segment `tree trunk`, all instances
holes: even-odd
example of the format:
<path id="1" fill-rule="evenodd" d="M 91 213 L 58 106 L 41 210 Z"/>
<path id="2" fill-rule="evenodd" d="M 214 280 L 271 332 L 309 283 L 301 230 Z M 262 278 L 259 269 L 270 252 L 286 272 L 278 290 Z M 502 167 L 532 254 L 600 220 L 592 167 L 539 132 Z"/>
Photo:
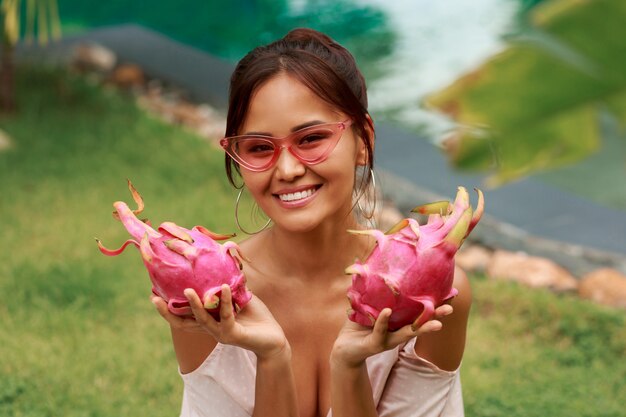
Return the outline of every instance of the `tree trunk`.
<path id="1" fill-rule="evenodd" d="M 15 95 L 14 62 L 14 46 L 4 39 L 1 46 L 0 77 L 0 113 L 13 113 L 16 109 Z"/>

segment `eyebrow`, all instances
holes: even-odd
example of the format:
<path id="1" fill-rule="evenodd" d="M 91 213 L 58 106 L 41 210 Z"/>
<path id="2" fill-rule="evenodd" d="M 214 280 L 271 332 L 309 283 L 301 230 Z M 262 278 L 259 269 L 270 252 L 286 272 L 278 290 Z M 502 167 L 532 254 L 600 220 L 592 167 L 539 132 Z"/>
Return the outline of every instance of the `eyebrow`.
<path id="1" fill-rule="evenodd" d="M 291 130 L 292 133 L 305 128 L 313 126 L 322 124 L 326 124 L 327 122 L 322 121 L 318 120 L 314 120 L 312 121 L 306 122 L 299 125 L 293 127 Z M 254 131 L 250 132 L 247 132 L 243 134 L 245 135 L 262 136 L 272 136 L 272 134 L 268 132 L 261 132 Z"/>

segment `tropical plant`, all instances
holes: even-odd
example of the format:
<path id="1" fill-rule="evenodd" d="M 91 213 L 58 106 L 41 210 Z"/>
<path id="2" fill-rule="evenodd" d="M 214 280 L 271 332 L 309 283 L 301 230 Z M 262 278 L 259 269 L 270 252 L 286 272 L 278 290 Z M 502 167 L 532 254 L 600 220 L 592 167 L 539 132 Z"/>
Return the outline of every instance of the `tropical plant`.
<path id="1" fill-rule="evenodd" d="M 85 29 L 131 22 L 148 27 L 176 40 L 203 50 L 228 60 L 236 61 L 257 45 L 279 39 L 291 29 L 298 27 L 309 27 L 322 31 L 348 48 L 354 55 L 369 81 L 379 75 L 378 61 L 394 49 L 395 35 L 382 8 L 368 2 L 349 0 L 310 0 L 297 2 L 284 0 L 184 0 L 185 7 L 181 7 L 178 0 L 163 0 L 151 3 L 151 7 L 142 7 L 141 2 L 130 2 L 126 0 L 109 0 L 105 2 L 87 2 L 83 0 L 64 0 L 60 4 L 64 27 Z"/>
<path id="2" fill-rule="evenodd" d="M 0 21 L 2 25 L 0 28 L 1 44 L 0 81 L 0 112 L 11 112 L 15 110 L 14 54 L 15 46 L 23 34 L 26 42 L 31 44 L 35 35 L 41 45 L 45 45 L 50 38 L 59 39 L 61 35 L 61 27 L 56 0 L 29 0 L 25 2 L 21 0 L 2 0 L 0 7 Z M 26 29 L 21 31 L 22 11 L 26 11 Z"/>
<path id="3" fill-rule="evenodd" d="M 533 8 L 528 16 L 531 31 L 510 40 L 508 47 L 474 71 L 461 77 L 451 85 L 427 98 L 426 104 L 450 115 L 457 123 L 457 128 L 447 144 L 447 150 L 454 164 L 462 169 L 492 170 L 491 183 L 496 184 L 519 178 L 527 174 L 573 163 L 591 154 L 599 148 L 602 138 L 601 117 L 609 114 L 622 128 L 626 127 L 626 44 L 623 40 L 626 36 L 626 3 L 622 0 L 555 0 L 542 3 Z"/>

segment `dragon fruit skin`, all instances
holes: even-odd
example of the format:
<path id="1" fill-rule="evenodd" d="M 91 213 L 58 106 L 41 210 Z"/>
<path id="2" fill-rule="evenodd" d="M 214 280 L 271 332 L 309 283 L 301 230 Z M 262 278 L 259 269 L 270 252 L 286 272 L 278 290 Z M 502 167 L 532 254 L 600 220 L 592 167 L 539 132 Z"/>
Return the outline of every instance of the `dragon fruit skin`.
<path id="1" fill-rule="evenodd" d="M 461 245 L 480 219 L 484 210 L 484 201 L 482 191 L 476 190 L 479 197 L 475 213 L 470 205 L 468 192 L 463 187 L 459 187 L 454 204 L 447 202 L 437 202 L 417 207 L 412 211 L 424 214 L 429 214 L 428 223 L 422 226 L 414 219 L 404 219 L 386 233 L 376 230 L 352 231 L 352 233 L 372 235 L 376 240 L 376 245 L 364 263 L 358 261 L 346 269 L 346 273 L 352 275 L 352 284 L 348 291 L 348 297 L 350 301 L 349 319 L 364 326 L 372 327 L 377 317 L 384 308 L 391 308 L 392 312 L 388 327 L 391 332 L 416 321 L 417 328 L 433 317 L 435 308 L 447 300 L 457 295 L 458 291 L 452 287 L 455 267 L 454 256 Z"/>
<path id="2" fill-rule="evenodd" d="M 121 221 L 133 239 L 128 240 L 118 249 L 112 250 L 105 248 L 97 238 L 100 252 L 111 257 L 121 253 L 128 245 L 133 244 L 139 249 L 153 285 L 152 292 L 167 301 L 169 311 L 176 315 L 183 316 L 193 315 L 190 305 L 184 294 L 185 288 L 192 288 L 198 293 L 205 307 L 214 318 L 219 321 L 219 303 L 222 284 L 229 284 L 232 293 L 233 307 L 237 311 L 245 306 L 251 299 L 251 293 L 247 290 L 245 278 L 242 271 L 238 244 L 229 241 L 221 245 L 215 241 L 227 239 L 233 236 L 215 234 L 201 226 L 196 226 L 189 230 L 170 222 L 163 222 L 156 231 L 148 223 L 138 219 L 135 215 L 143 211 L 144 206 L 142 198 L 129 181 L 128 186 L 139 209 L 132 211 L 123 201 L 114 202 L 114 217 Z"/>

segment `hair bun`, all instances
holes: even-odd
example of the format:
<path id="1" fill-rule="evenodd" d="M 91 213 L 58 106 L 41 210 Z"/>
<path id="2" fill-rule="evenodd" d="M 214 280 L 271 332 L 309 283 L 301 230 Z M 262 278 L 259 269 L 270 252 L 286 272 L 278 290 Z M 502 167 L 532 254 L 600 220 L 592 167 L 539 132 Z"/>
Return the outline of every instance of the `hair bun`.
<path id="1" fill-rule="evenodd" d="M 327 35 L 313 29 L 307 28 L 297 28 L 292 30 L 285 35 L 283 39 L 288 42 L 296 42 L 301 43 L 318 42 L 330 48 L 332 48 L 339 46 L 334 40 Z"/>

